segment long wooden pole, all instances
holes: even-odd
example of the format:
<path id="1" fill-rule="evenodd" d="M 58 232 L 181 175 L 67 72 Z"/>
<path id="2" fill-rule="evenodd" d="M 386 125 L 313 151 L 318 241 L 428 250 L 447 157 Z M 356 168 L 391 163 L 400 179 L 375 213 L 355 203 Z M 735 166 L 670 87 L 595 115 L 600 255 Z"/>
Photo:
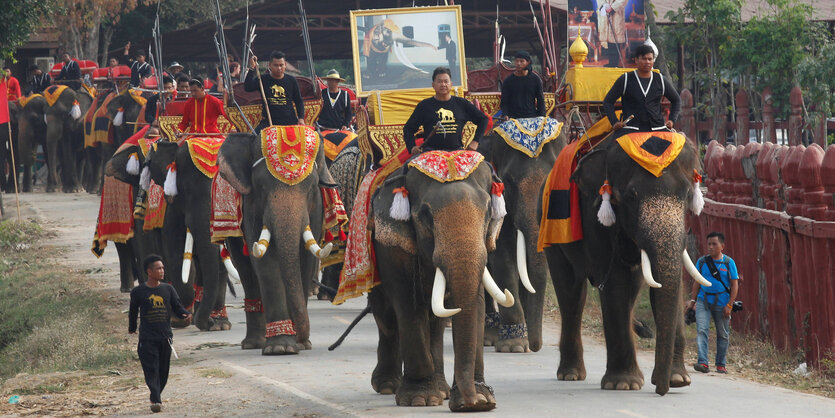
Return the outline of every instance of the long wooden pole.
<path id="1" fill-rule="evenodd" d="M 18 188 L 17 179 L 16 164 L 14 154 L 14 150 L 12 134 L 11 127 L 11 119 L 7 123 L 8 128 L 9 140 L 9 145 L 10 149 L 12 166 L 12 170 L 14 185 L 16 201 L 18 222 L 22 222 L 21 218 L 21 214 Z"/>
<path id="2" fill-rule="evenodd" d="M 264 103 L 264 108 L 267 115 L 268 121 L 270 126 L 273 126 L 273 124 L 269 107 L 265 94 L 265 92 L 262 77 L 258 69 L 257 62 L 256 65 L 256 69 L 259 85 L 261 96 Z"/>

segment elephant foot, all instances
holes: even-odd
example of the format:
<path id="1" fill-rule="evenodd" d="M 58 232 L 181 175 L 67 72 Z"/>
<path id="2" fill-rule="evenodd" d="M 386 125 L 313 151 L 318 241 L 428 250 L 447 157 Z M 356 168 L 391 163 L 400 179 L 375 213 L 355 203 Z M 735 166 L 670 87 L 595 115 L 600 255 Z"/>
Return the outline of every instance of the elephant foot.
<path id="1" fill-rule="evenodd" d="M 46 188 L 46 192 L 49 193 L 53 193 L 57 191 L 57 187 L 53 185 L 48 185 Z"/>
<path id="2" fill-rule="evenodd" d="M 296 340 L 294 335 L 279 335 L 273 337 L 267 338 L 264 346 L 262 350 L 262 355 L 279 355 L 298 354 L 299 350 L 297 346 Z"/>
<path id="3" fill-rule="evenodd" d="M 511 353 L 523 353 L 529 351 L 529 344 L 526 324 L 502 324 L 499 328 L 499 340 L 495 343 L 496 352 Z"/>
<path id="4" fill-rule="evenodd" d="M 691 383 L 691 379 L 686 369 L 683 364 L 681 365 L 674 365 L 671 370 L 669 386 L 674 388 L 681 387 L 689 386 Z M 652 376 L 651 381 L 652 384 L 657 386 L 656 369 L 655 369 Z"/>
<path id="5" fill-rule="evenodd" d="M 120 288 L 120 292 L 123 293 L 130 293 L 133 288 L 133 287 L 132 283 L 130 286 L 122 285 Z"/>
<path id="6" fill-rule="evenodd" d="M 418 383 L 414 382 L 402 382 L 396 393 L 396 402 L 398 406 L 438 406 L 442 405 L 443 397 L 435 385 L 434 378 L 425 380 Z"/>
<path id="7" fill-rule="evenodd" d="M 398 390 L 400 386 L 402 377 L 399 371 L 381 371 L 379 364 L 372 374 L 371 383 L 374 390 L 379 394 L 388 395 L 395 394 Z"/>
<path id="8" fill-rule="evenodd" d="M 567 381 L 584 381 L 587 375 L 583 360 L 578 361 L 580 362 L 569 362 L 562 359 L 558 368 L 557 375 L 558 380 Z"/>
<path id="9" fill-rule="evenodd" d="M 438 389 L 442 396 L 445 400 L 450 398 L 450 387 L 446 381 L 445 376 L 441 373 L 435 375 L 435 383 Z"/>
<path id="10" fill-rule="evenodd" d="M 266 342 L 266 338 L 262 336 L 258 337 L 249 337 L 249 336 L 242 340 L 241 345 L 242 349 L 246 350 L 251 349 L 264 349 Z"/>
<path id="11" fill-rule="evenodd" d="M 499 338 L 500 314 L 499 312 L 488 312 L 485 316 L 485 324 L 484 337 L 483 346 L 493 346 L 497 343 Z"/>
<path id="12" fill-rule="evenodd" d="M 303 342 L 298 342 L 297 341 L 296 346 L 299 351 L 306 350 L 311 350 L 312 348 L 312 343 L 308 340 L 307 340 Z"/>
<path id="13" fill-rule="evenodd" d="M 476 393 L 474 397 L 468 398 L 464 397 L 456 385 L 453 385 L 450 394 L 449 407 L 452 412 L 471 412 L 488 411 L 493 410 L 496 406 L 496 400 L 492 388 L 483 382 L 475 382 Z"/>
<path id="14" fill-rule="evenodd" d="M 208 331 L 225 331 L 231 329 L 232 325 L 227 317 L 217 317 L 213 319 L 213 323 L 208 329 Z"/>
<path id="15" fill-rule="evenodd" d="M 644 383 L 643 374 L 637 368 L 631 372 L 626 371 L 618 372 L 607 371 L 601 381 L 601 389 L 608 390 L 640 390 Z"/>

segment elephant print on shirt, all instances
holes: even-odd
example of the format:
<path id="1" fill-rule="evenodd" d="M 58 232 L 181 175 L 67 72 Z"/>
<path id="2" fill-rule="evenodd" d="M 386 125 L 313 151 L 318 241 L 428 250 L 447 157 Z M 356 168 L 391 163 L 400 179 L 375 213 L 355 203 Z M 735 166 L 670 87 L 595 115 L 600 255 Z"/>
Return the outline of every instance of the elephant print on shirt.
<path id="1" fill-rule="evenodd" d="M 455 119 L 452 111 L 451 110 L 440 108 L 436 113 L 438 114 L 439 120 L 439 121 L 443 123 L 447 123 L 449 122 L 454 123 Z"/>
<path id="2" fill-rule="evenodd" d="M 164 303 L 164 299 L 160 296 L 156 295 L 152 295 L 148 298 L 153 308 L 162 308 L 165 306 Z"/>

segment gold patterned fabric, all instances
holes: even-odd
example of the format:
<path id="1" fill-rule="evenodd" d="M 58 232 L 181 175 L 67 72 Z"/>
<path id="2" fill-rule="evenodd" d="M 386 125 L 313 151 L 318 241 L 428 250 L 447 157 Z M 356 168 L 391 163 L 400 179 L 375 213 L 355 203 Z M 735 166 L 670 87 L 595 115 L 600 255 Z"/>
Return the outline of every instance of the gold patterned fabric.
<path id="1" fill-rule="evenodd" d="M 439 182 L 449 182 L 462 180 L 468 178 L 476 169 L 484 159 L 483 155 L 475 151 L 464 150 L 448 151 L 435 150 L 433 151 L 424 152 L 409 162 L 409 167 L 415 168 L 431 178 Z"/>
<path id="2" fill-rule="evenodd" d="M 320 141 L 317 133 L 310 126 L 302 125 L 292 125 L 288 126 L 271 126 L 264 128 L 261 132 L 261 148 L 267 168 L 274 177 L 286 184 L 291 185 L 298 184 L 309 176 L 314 167 Z"/>
<path id="3" fill-rule="evenodd" d="M 46 99 L 48 106 L 52 107 L 57 101 L 60 96 L 69 86 L 63 85 L 53 85 L 48 87 L 43 93 L 43 97 Z"/>

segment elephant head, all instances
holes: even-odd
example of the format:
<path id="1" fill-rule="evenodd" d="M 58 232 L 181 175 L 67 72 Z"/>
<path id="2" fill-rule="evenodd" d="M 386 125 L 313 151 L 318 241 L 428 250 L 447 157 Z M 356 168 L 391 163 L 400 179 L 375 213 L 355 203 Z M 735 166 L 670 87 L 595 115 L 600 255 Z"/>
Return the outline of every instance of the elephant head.
<path id="1" fill-rule="evenodd" d="M 495 213 L 490 201 L 494 180 L 488 164 L 481 163 L 467 179 L 443 183 L 436 181 L 413 167 L 404 173 L 396 173 L 374 194 L 369 222 L 373 235 L 378 270 L 387 294 L 408 294 L 405 300 L 394 299 L 393 304 L 404 303 L 430 308 L 436 317 L 452 317 L 455 360 L 454 384 L 449 406 L 454 411 L 492 408 L 496 404 L 492 394 L 484 391 L 482 344 L 484 333 L 484 289 L 488 291 L 501 303 L 511 305 L 514 299 L 507 291 L 501 292 L 486 269 L 488 253 L 494 249 L 503 214 Z M 420 349 L 405 346 L 402 336 L 400 344 L 406 366 L 405 380 L 425 378 L 421 376 L 409 376 L 409 361 Z M 429 312 L 417 312 L 416 318 L 405 318 L 406 322 L 420 323 L 428 318 Z M 408 201 L 408 208 L 396 215 L 393 205 L 403 204 Z M 420 329 L 406 330 L 401 329 L 400 334 L 424 332 Z"/>
<path id="2" fill-rule="evenodd" d="M 583 232 L 587 258 L 596 262 L 589 261 L 590 274 L 595 285 L 606 285 L 607 279 L 621 280 L 630 273 L 617 275 L 611 272 L 619 266 L 630 266 L 635 275 L 640 274 L 651 288 L 650 294 L 657 330 L 656 358 L 652 381 L 656 386 L 656 392 L 663 395 L 669 390 L 673 363 L 682 364 L 683 347 L 681 291 L 682 267 L 691 262 L 685 251 L 686 230 L 685 225 L 685 212 L 692 207 L 695 212 L 702 210 L 694 202 L 700 198 L 700 192 L 694 189 L 694 174 L 701 166 L 697 149 L 690 141 L 685 141 L 679 155 L 657 176 L 645 169 L 630 157 L 621 146 L 612 143 L 606 148 L 599 148 L 581 159 L 573 177 L 580 189 L 583 218 Z"/>
<path id="3" fill-rule="evenodd" d="M 45 99 L 41 96 L 33 96 L 28 99 L 17 102 L 18 140 L 18 154 L 22 160 L 18 162 L 24 166 L 23 172 L 22 191 L 29 192 L 32 190 L 32 167 L 34 163 L 35 151 L 39 143 L 45 146 L 44 137 L 46 132 L 45 111 L 47 104 Z M 23 102 L 23 107 L 19 104 Z"/>
<path id="4" fill-rule="evenodd" d="M 47 164 L 49 168 L 47 191 L 54 191 L 57 184 L 57 165 L 58 147 L 61 146 L 61 167 L 63 192 L 74 192 L 80 189 L 78 174 L 76 168 L 76 154 L 81 152 L 83 148 L 83 116 L 92 104 L 94 98 L 86 89 L 82 88 L 77 91 L 67 87 L 60 94 L 52 105 L 48 105 L 45 109 L 45 113 L 47 125 Z M 58 88 L 58 85 L 49 87 L 47 91 Z"/>
<path id="5" fill-rule="evenodd" d="M 131 94 L 129 89 L 125 89 L 114 98 L 107 104 L 107 113 L 112 122 L 114 127 L 117 146 L 133 135 L 137 127 L 135 124 L 127 122 L 136 122 L 144 108 L 144 104 L 139 103 L 145 99 L 140 98 L 136 98 Z"/>

